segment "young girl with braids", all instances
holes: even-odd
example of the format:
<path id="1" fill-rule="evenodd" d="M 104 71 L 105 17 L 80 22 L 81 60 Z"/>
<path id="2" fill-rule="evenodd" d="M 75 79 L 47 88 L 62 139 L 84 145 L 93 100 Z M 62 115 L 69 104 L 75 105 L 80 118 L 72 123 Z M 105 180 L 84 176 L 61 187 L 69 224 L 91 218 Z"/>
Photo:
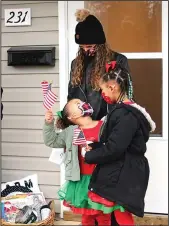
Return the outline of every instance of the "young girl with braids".
<path id="1" fill-rule="evenodd" d="M 113 105 L 106 118 L 101 137 L 99 142 L 90 143 L 85 156 L 85 164 L 96 164 L 95 168 L 90 181 L 88 194 L 92 208 L 95 209 L 102 209 L 103 204 L 110 207 L 107 213 L 111 212 L 111 206 L 115 204 L 124 207 L 123 212 L 119 209 L 112 212 L 112 225 L 133 225 L 133 222 L 131 213 L 142 218 L 144 214 L 144 201 L 149 179 L 149 166 L 147 158 L 145 156 L 146 149 L 146 144 L 149 139 L 149 133 L 155 130 L 155 124 L 146 110 L 131 100 L 132 91 L 130 77 L 127 70 L 115 62 L 110 62 L 107 66 L 107 73 L 105 73 L 99 81 L 99 85 L 102 91 L 102 96 L 107 103 Z"/>
<path id="2" fill-rule="evenodd" d="M 91 115 L 93 114 L 93 110 L 90 104 L 83 102 L 78 99 L 71 99 L 65 106 L 62 112 L 57 112 L 59 117 L 56 123 L 56 127 L 63 130 L 59 133 L 55 133 L 54 118 L 52 111 L 48 111 L 45 116 L 45 123 L 43 128 L 43 132 L 44 142 L 46 146 L 53 148 L 65 148 L 66 152 L 65 156 L 66 155 L 64 163 L 65 165 L 65 178 L 67 181 L 65 185 L 59 190 L 58 194 L 60 199 L 64 200 L 63 204 L 68 207 L 70 207 L 74 214 L 75 213 L 82 214 L 82 225 L 87 225 L 94 226 L 97 219 L 98 225 L 111 225 L 111 211 L 123 208 L 119 205 L 116 205 L 112 202 L 110 207 L 103 204 L 99 204 L 91 201 L 88 196 L 88 188 L 91 176 L 95 168 L 95 164 L 87 164 L 84 162 L 85 146 L 80 144 L 80 140 L 84 137 L 87 143 L 95 142 L 99 142 L 99 135 L 103 122 L 101 121 L 96 121 L 92 120 Z M 80 130 L 78 142 L 73 142 L 75 137 Z"/>

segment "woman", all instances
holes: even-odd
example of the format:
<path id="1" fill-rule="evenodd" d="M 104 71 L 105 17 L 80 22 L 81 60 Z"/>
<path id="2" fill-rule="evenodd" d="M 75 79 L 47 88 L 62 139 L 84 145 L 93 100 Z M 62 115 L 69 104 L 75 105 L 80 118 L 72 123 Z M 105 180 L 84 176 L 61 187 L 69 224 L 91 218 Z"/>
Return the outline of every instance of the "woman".
<path id="1" fill-rule="evenodd" d="M 71 67 L 70 80 L 68 88 L 68 101 L 72 99 L 77 98 L 83 101 L 90 103 L 94 110 L 94 114 L 91 116 L 95 120 L 99 120 L 107 114 L 108 110 L 108 105 L 101 96 L 100 89 L 98 83 L 98 81 L 102 76 L 105 72 L 105 67 L 106 63 L 115 60 L 120 63 L 129 71 L 129 68 L 127 58 L 123 55 L 119 53 L 113 51 L 107 46 L 106 39 L 102 25 L 98 19 L 87 10 L 85 9 L 77 10 L 75 16 L 78 23 L 75 29 L 75 41 L 79 46 L 79 50 L 76 58 L 72 62 Z"/>

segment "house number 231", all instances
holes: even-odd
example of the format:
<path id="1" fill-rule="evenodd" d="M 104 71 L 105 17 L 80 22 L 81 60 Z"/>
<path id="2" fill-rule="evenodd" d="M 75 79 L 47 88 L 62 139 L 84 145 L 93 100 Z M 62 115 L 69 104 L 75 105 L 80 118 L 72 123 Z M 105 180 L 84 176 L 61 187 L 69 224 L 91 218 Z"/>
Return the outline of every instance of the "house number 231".
<path id="1" fill-rule="evenodd" d="M 31 13 L 29 7 L 28 9 L 24 8 L 25 9 L 5 9 L 5 26 L 22 26 L 31 25 Z"/>

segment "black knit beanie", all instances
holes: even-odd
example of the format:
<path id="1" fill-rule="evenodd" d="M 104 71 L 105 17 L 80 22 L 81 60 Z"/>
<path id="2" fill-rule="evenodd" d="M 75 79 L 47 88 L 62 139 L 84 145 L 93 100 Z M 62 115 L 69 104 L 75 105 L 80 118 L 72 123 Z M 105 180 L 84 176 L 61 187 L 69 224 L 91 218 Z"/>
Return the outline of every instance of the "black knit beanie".
<path id="1" fill-rule="evenodd" d="M 85 9 L 81 9 L 83 10 L 77 10 L 76 14 L 75 12 L 76 19 L 79 23 L 76 25 L 75 32 L 75 42 L 78 44 L 103 44 L 107 41 L 106 40 L 104 32 L 102 25 L 98 19 L 93 15 L 91 15 L 89 11 Z"/>

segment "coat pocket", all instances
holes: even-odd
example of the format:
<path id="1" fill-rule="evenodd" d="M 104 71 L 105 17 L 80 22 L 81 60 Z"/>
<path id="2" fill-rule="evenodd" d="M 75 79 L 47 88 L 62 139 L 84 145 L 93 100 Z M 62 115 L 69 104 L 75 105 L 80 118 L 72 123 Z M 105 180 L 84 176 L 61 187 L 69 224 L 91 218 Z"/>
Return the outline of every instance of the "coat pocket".
<path id="1" fill-rule="evenodd" d="M 111 170 L 109 174 L 109 178 L 112 184 L 113 183 L 117 183 L 118 182 L 124 165 L 124 163 L 120 161 L 112 164 L 114 165 L 111 167 Z"/>
<path id="2" fill-rule="evenodd" d="M 72 172 L 72 149 L 71 148 L 67 148 L 66 150 L 65 165 L 65 174 L 68 176 L 70 176 Z"/>
<path id="3" fill-rule="evenodd" d="M 110 186 L 114 184 L 115 186 L 118 183 L 122 169 L 123 169 L 123 162 L 119 161 L 118 162 L 110 163 L 112 164 L 97 165 L 93 173 L 92 180 L 92 182 L 99 183 L 97 184 L 104 185 L 108 185 Z"/>

